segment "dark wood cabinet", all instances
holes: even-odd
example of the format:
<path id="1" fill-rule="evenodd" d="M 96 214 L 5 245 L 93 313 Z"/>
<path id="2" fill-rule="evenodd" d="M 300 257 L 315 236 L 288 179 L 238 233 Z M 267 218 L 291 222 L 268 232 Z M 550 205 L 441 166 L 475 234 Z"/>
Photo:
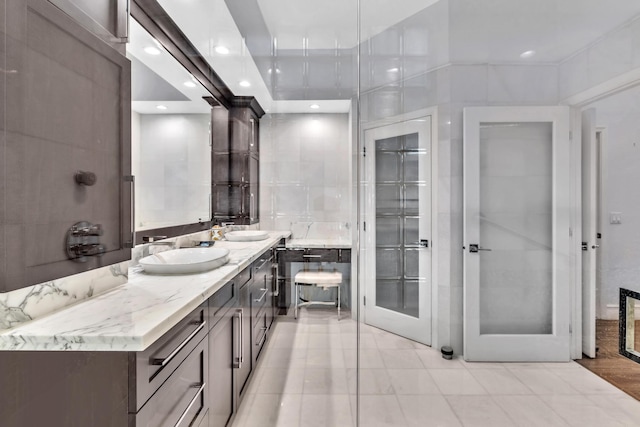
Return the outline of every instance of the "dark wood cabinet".
<path id="1" fill-rule="evenodd" d="M 235 310 L 237 321 L 238 334 L 236 335 L 237 351 L 235 358 L 236 373 L 235 386 L 236 384 L 235 397 L 238 405 L 245 395 L 251 374 L 253 369 L 252 350 L 252 324 L 250 294 L 250 285 L 249 283 L 241 287 L 237 306 Z"/>
<path id="2" fill-rule="evenodd" d="M 0 132 L 5 136 L 0 143 L 0 150 L 4 153 L 5 179 L 0 182 L 0 191 L 3 195 L 0 205 L 0 247 L 12 247 L 12 251 L 0 253 L 0 264 L 7 267 L 0 272 L 0 292 L 17 289 L 131 259 L 132 246 L 131 183 L 127 178 L 131 173 L 131 82 L 130 61 L 48 0 L 7 1 L 0 11 L 0 21 L 11 23 L 0 27 L 0 45 L 4 46 L 2 54 L 4 76 L 0 84 L 0 98 L 5 113 L 0 118 Z M 80 220 L 102 225 L 103 234 L 98 238 L 106 250 L 102 256 L 89 256 L 84 263 L 70 260 L 65 247 L 67 231 Z M 74 179 L 77 171 L 87 171 L 96 175 L 93 185 L 80 184 Z"/>
<path id="3" fill-rule="evenodd" d="M 235 402 L 234 393 L 234 359 L 237 353 L 237 347 L 235 335 L 236 329 L 235 325 L 236 319 L 234 306 L 224 308 L 219 320 L 209 333 L 209 391 L 210 395 L 209 412 L 209 427 L 225 427 L 233 415 Z"/>
<path id="4" fill-rule="evenodd" d="M 20 427 L 28 425 L 45 425 L 49 427 L 87 426 L 102 427 L 133 427 L 180 426 L 225 427 L 230 424 L 246 394 L 257 362 L 269 338 L 273 314 L 273 249 L 268 249 L 250 266 L 246 268 L 145 350 L 140 352 L 0 352 L 0 376 L 6 389 L 16 392 L 0 394 L 0 415 L 3 427 Z M 31 406 L 52 408 L 46 412 L 28 410 Z"/>
<path id="5" fill-rule="evenodd" d="M 232 103 L 232 107 L 228 110 L 222 106 L 214 107 L 212 119 L 213 136 L 212 153 L 212 193 L 213 215 L 214 220 L 221 222 L 231 222 L 235 224 L 253 224 L 259 222 L 259 119 L 265 113 L 253 97 L 235 97 Z"/>

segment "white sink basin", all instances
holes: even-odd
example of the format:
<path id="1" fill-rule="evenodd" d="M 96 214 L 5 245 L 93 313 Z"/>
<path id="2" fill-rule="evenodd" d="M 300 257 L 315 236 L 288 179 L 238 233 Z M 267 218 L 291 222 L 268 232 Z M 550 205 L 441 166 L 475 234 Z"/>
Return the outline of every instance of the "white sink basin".
<path id="1" fill-rule="evenodd" d="M 264 231 L 256 230 L 242 230 L 240 231 L 233 231 L 225 233 L 225 236 L 228 241 L 257 241 L 264 240 L 268 238 L 268 232 Z"/>
<path id="2" fill-rule="evenodd" d="M 227 263 L 229 259 L 229 250 L 225 248 L 187 248 L 165 251 L 140 259 L 139 264 L 144 267 L 145 272 L 152 274 L 186 274 L 199 273 L 217 268 Z"/>

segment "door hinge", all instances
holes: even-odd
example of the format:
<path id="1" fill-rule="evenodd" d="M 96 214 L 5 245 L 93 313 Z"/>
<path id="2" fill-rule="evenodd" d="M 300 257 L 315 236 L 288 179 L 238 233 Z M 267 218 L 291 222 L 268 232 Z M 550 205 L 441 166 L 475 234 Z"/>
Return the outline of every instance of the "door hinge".
<path id="1" fill-rule="evenodd" d="M 363 157 L 366 157 L 366 147 L 363 147 Z"/>
<path id="2" fill-rule="evenodd" d="M 569 327 L 569 333 L 572 334 L 572 325 L 570 322 Z"/>
<path id="3" fill-rule="evenodd" d="M 366 306 L 366 296 L 363 296 L 363 305 Z"/>
<path id="4" fill-rule="evenodd" d="M 572 237 L 573 235 L 573 233 L 572 228 L 569 228 L 569 236 Z"/>
<path id="5" fill-rule="evenodd" d="M 366 231 L 366 221 L 363 221 L 363 231 Z"/>
<path id="6" fill-rule="evenodd" d="M 569 140 L 573 140 L 573 132 L 571 131 L 569 131 Z"/>

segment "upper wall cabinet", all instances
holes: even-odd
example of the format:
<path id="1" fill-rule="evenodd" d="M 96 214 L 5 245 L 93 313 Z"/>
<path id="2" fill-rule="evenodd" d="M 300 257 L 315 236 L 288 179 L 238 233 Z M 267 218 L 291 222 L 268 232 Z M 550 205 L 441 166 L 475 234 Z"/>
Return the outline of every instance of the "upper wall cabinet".
<path id="1" fill-rule="evenodd" d="M 129 0 L 48 0 L 53 4 L 59 8 L 81 25 L 120 51 L 124 53 L 124 45 L 129 35 L 128 21 L 129 13 Z"/>
<path id="2" fill-rule="evenodd" d="M 246 225 L 259 222 L 259 119 L 264 115 L 264 111 L 253 97 L 235 97 L 232 106 L 228 111 L 221 107 L 214 108 L 213 125 L 214 130 L 213 147 L 213 207 L 214 219 L 221 222 L 229 222 Z M 223 137 L 224 133 L 228 134 L 228 138 Z"/>
<path id="3" fill-rule="evenodd" d="M 52 3 L 45 0 L 4 1 L 0 13 L 0 67 L 3 77 L 0 81 L 0 98 L 4 114 L 0 115 L 0 155 L 3 177 L 0 181 L 0 270 L 0 291 L 12 290 L 130 259 L 132 241 L 131 206 L 132 196 L 130 138 L 131 102 L 131 73 L 129 60 Z"/>

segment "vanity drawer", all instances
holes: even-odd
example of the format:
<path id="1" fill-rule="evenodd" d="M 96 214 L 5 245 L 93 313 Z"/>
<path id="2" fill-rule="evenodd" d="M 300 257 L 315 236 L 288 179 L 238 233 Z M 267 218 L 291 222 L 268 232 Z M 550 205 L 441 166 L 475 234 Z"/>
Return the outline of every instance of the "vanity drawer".
<path id="1" fill-rule="evenodd" d="M 268 302 L 272 295 L 270 279 L 272 277 L 270 273 L 272 266 L 271 258 L 265 260 L 261 263 L 259 268 L 254 272 L 254 280 L 251 286 L 251 315 L 254 322 L 257 321 L 257 315 Z"/>
<path id="2" fill-rule="evenodd" d="M 253 271 L 252 266 L 248 266 L 238 274 L 234 280 L 235 280 L 238 286 L 238 289 L 244 286 L 245 285 L 252 279 L 253 275 Z"/>
<path id="3" fill-rule="evenodd" d="M 207 382 L 208 374 L 208 339 L 203 339 L 199 343 L 161 387 L 142 408 L 137 414 L 130 414 L 130 427 L 178 427 L 199 426 L 207 414 L 208 406 L 208 386 Z"/>
<path id="4" fill-rule="evenodd" d="M 341 257 L 341 252 L 344 251 L 340 249 L 324 248 L 315 248 L 311 249 L 287 249 L 282 256 L 285 262 L 346 262 Z M 342 253 L 343 257 L 344 253 Z"/>
<path id="5" fill-rule="evenodd" d="M 316 248 L 314 249 L 307 249 L 303 257 L 305 261 L 314 262 L 339 262 L 338 249 L 322 249 Z"/>
<path id="6" fill-rule="evenodd" d="M 260 356 L 263 349 L 267 340 L 268 329 L 268 323 L 267 310 L 262 310 L 257 317 L 257 321 L 253 327 L 253 339 L 252 343 L 253 347 L 252 353 L 253 357 L 254 365 Z"/>
<path id="7" fill-rule="evenodd" d="M 129 389 L 133 392 L 129 392 L 129 412 L 137 412 L 151 396 L 170 376 L 187 356 L 208 333 L 208 304 L 205 302 L 181 321 L 146 350 L 142 352 L 130 353 Z"/>
<path id="8" fill-rule="evenodd" d="M 227 283 L 212 296 L 209 299 L 209 315 L 211 320 L 209 324 L 209 329 L 212 329 L 224 316 L 227 310 L 235 304 L 237 300 L 239 287 L 236 283 L 237 276 L 234 280 Z"/>

